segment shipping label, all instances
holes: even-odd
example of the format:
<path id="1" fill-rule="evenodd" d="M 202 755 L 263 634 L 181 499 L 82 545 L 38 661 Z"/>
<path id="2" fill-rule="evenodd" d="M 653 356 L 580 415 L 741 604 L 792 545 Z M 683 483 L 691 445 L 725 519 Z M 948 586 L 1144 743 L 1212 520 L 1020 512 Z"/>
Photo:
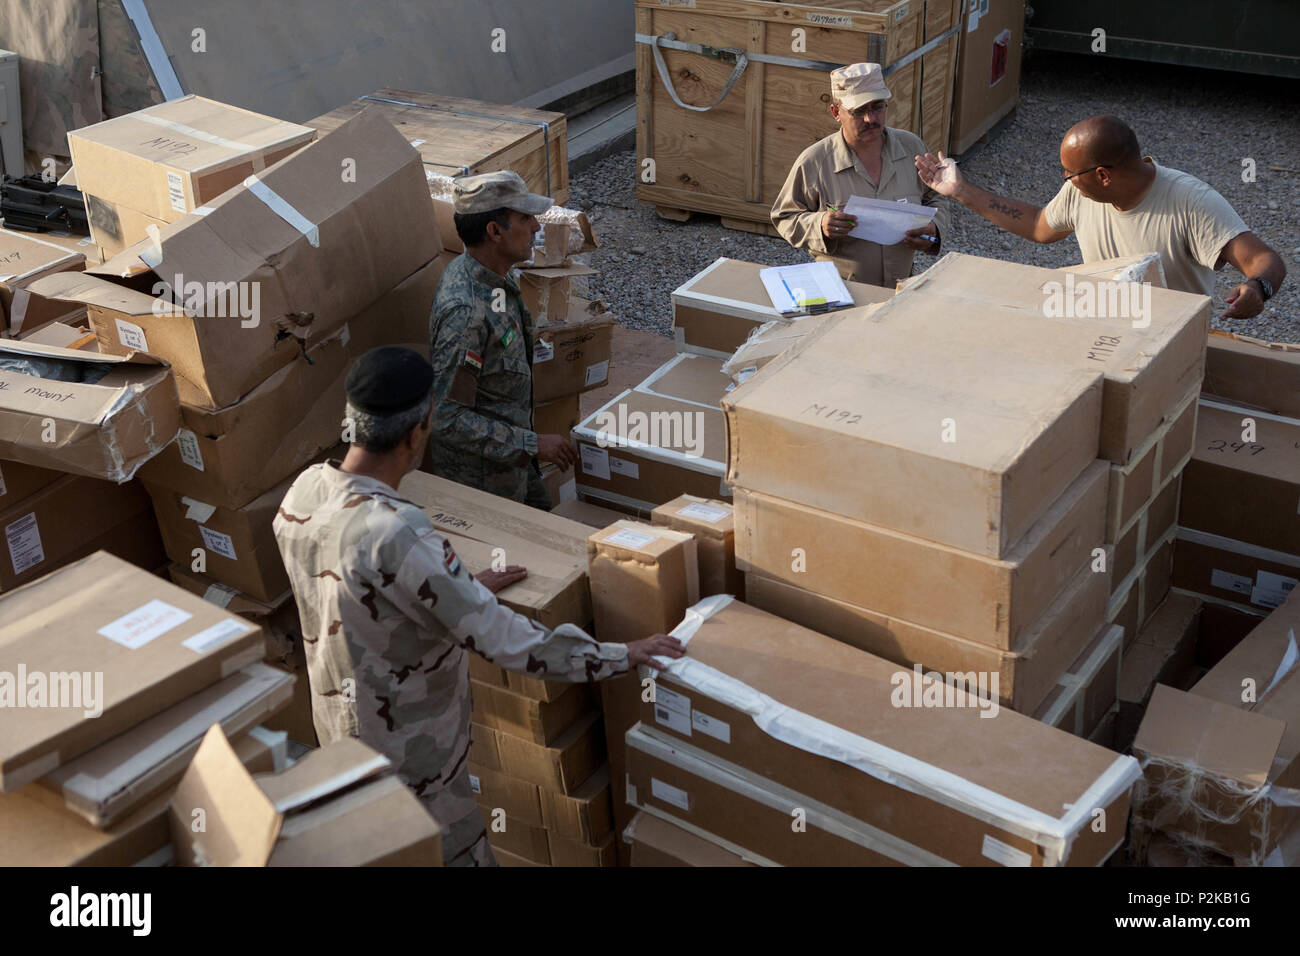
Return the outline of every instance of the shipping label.
<path id="1" fill-rule="evenodd" d="M 728 510 L 700 503 L 693 503 L 682 508 L 678 512 L 678 516 L 698 519 L 712 523 L 721 521 L 733 513 Z"/>
<path id="2" fill-rule="evenodd" d="M 6 526 L 5 532 L 11 561 L 15 575 L 19 575 L 43 562 L 45 559 L 36 516 L 34 512 Z"/>
<path id="3" fill-rule="evenodd" d="M 584 474 L 607 481 L 610 479 L 610 473 L 609 454 L 605 449 L 583 443 L 580 447 L 581 468 Z"/>
<path id="4" fill-rule="evenodd" d="M 139 326 L 118 318 L 115 322 L 119 340 L 124 347 L 137 351 L 148 352 L 148 344 L 144 330 Z"/>
<path id="5" fill-rule="evenodd" d="M 686 791 L 652 777 L 651 782 L 651 792 L 654 797 L 688 812 L 692 809 L 691 795 Z"/>
<path id="6" fill-rule="evenodd" d="M 608 368 L 609 362 L 607 360 L 591 364 L 586 367 L 585 378 L 585 387 L 591 387 L 602 383 L 608 378 Z"/>
<path id="7" fill-rule="evenodd" d="M 614 474 L 618 474 L 632 480 L 639 480 L 639 466 L 635 463 L 628 460 L 610 456 L 608 460 L 610 472 Z"/>
<path id="8" fill-rule="evenodd" d="M 98 629 L 97 633 L 130 649 L 138 649 L 190 619 L 192 614 L 170 605 L 163 601 L 154 599 L 125 615 Z"/>
<path id="9" fill-rule="evenodd" d="M 192 430 L 182 429 L 177 432 L 177 444 L 183 463 L 199 471 L 204 471 L 204 463 L 199 446 L 197 435 Z"/>
<path id="10" fill-rule="evenodd" d="M 687 737 L 692 736 L 691 706 L 690 699 L 684 695 L 671 691 L 657 682 L 654 687 L 654 710 L 656 722 Z"/>
<path id="11" fill-rule="evenodd" d="M 209 529 L 204 526 L 199 526 L 200 533 L 207 549 L 231 560 L 238 560 L 233 541 L 229 535 Z"/>

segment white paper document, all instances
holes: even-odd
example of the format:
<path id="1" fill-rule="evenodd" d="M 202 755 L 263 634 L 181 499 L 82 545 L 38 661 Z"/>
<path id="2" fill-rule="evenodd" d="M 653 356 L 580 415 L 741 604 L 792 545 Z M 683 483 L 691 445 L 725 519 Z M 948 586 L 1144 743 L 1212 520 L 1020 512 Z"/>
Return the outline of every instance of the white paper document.
<path id="1" fill-rule="evenodd" d="M 783 315 L 804 311 L 823 311 L 853 305 L 853 300 L 833 262 L 826 261 L 761 269 L 760 277 L 775 309 Z"/>
<path id="2" fill-rule="evenodd" d="M 885 245 L 892 245 L 900 242 L 908 230 L 932 224 L 936 212 L 936 208 L 918 204 L 861 197 L 855 195 L 850 198 L 843 212 L 858 219 L 856 225 L 848 234 L 852 237 Z"/>

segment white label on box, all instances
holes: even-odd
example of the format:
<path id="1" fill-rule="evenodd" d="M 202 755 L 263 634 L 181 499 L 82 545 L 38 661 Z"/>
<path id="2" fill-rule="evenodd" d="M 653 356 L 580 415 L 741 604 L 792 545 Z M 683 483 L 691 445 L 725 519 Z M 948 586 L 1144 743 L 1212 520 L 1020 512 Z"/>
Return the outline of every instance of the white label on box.
<path id="1" fill-rule="evenodd" d="M 982 855 L 1006 867 L 1029 867 L 1033 863 L 1030 855 L 989 835 L 985 835 L 983 839 Z"/>
<path id="2" fill-rule="evenodd" d="M 204 592 L 203 599 L 222 608 L 227 608 L 233 599 L 239 592 L 230 586 L 220 583 L 213 583 Z"/>
<path id="3" fill-rule="evenodd" d="M 692 726 L 696 729 L 725 743 L 730 745 L 730 727 L 728 723 L 708 716 L 696 710 L 692 715 Z"/>
<path id="4" fill-rule="evenodd" d="M 853 27 L 853 21 L 851 16 L 817 13 L 810 12 L 806 14 L 806 19 L 810 22 L 825 26 Z"/>
<path id="5" fill-rule="evenodd" d="M 690 699 L 684 695 L 679 694 L 656 684 L 655 689 L 654 711 L 656 722 L 688 737 L 692 735 L 691 712 Z"/>
<path id="6" fill-rule="evenodd" d="M 608 373 L 608 368 L 609 362 L 606 360 L 601 362 L 595 363 L 586 367 L 585 380 L 585 385 L 588 387 L 599 384 L 607 379 Z"/>
<path id="7" fill-rule="evenodd" d="M 3 472 L 0 468 L 0 498 L 6 494 L 6 488 L 3 477 Z"/>
<path id="8" fill-rule="evenodd" d="M 409 141 L 412 146 L 417 148 L 427 141 L 423 139 L 416 139 Z"/>
<path id="9" fill-rule="evenodd" d="M 187 211 L 184 190 L 183 178 L 173 170 L 166 173 L 170 203 L 173 209 L 183 213 Z"/>
<path id="10" fill-rule="evenodd" d="M 203 630 L 182 642 L 184 646 L 200 654 L 204 653 L 227 642 L 234 637 L 248 632 L 251 625 L 244 621 L 233 619 L 228 619 Z"/>
<path id="11" fill-rule="evenodd" d="M 610 473 L 609 456 L 607 450 L 594 445 L 582 444 L 580 448 L 581 465 L 583 473 L 606 481 L 610 480 Z"/>
<path id="12" fill-rule="evenodd" d="M 177 444 L 183 463 L 200 471 L 204 471 L 204 462 L 200 451 L 196 434 L 192 430 L 182 429 L 177 432 Z"/>
<path id="13" fill-rule="evenodd" d="M 713 523 L 720 521 L 728 517 L 733 512 L 701 503 L 693 503 L 680 509 L 677 515 L 684 517 L 694 518 Z"/>
<path id="14" fill-rule="evenodd" d="M 651 792 L 654 797 L 688 812 L 691 810 L 691 799 L 688 792 L 652 777 L 651 782 Z"/>
<path id="15" fill-rule="evenodd" d="M 1212 586 L 1245 595 L 1250 595 L 1253 588 L 1253 581 L 1248 577 L 1220 570 L 1213 569 L 1211 579 Z"/>
<path id="16" fill-rule="evenodd" d="M 656 540 L 656 535 L 643 533 L 625 528 L 619 530 L 603 539 L 604 543 L 636 549 L 642 548 Z"/>
<path id="17" fill-rule="evenodd" d="M 611 472 L 635 480 L 639 480 L 639 466 L 635 463 L 628 460 L 610 456 L 609 459 L 609 467 Z"/>
<path id="18" fill-rule="evenodd" d="M 1286 600 L 1287 592 L 1277 589 L 1265 588 L 1257 586 L 1251 589 L 1250 599 L 1253 604 L 1271 609 L 1279 607 Z"/>
<path id="19" fill-rule="evenodd" d="M 212 505 L 187 497 L 182 497 L 181 502 L 186 508 L 185 518 L 200 523 L 206 522 L 216 510 L 216 506 Z"/>
<path id="20" fill-rule="evenodd" d="M 894 18 L 896 23 L 902 20 L 906 16 L 909 11 L 909 5 L 904 4 L 895 11 Z"/>
<path id="21" fill-rule="evenodd" d="M 98 629 L 97 633 L 133 650 L 146 644 L 190 619 L 193 615 L 160 600 L 154 599 L 131 612 Z"/>
<path id="22" fill-rule="evenodd" d="M 33 512 L 7 526 L 5 530 L 11 561 L 15 574 L 21 574 L 44 561 L 45 559 L 36 516 Z"/>
<path id="23" fill-rule="evenodd" d="M 537 364 L 551 361 L 554 357 L 554 345 L 539 338 L 534 344 L 533 363 Z"/>
<path id="24" fill-rule="evenodd" d="M 199 530 L 205 545 L 208 549 L 232 560 L 238 560 L 231 537 L 225 534 L 211 530 L 201 525 Z"/>
<path id="25" fill-rule="evenodd" d="M 482 793 L 480 778 L 473 774 L 468 774 L 472 792 L 477 795 Z"/>
<path id="26" fill-rule="evenodd" d="M 144 330 L 139 326 L 118 318 L 115 323 L 120 343 L 125 347 L 138 351 L 148 351 L 148 345 Z"/>
<path id="27" fill-rule="evenodd" d="M 1260 588 L 1278 591 L 1288 595 L 1300 583 L 1300 579 L 1281 575 L 1260 569 L 1256 576 L 1255 585 Z"/>
<path id="28" fill-rule="evenodd" d="M 576 500 L 576 478 L 570 478 L 562 484 L 558 490 L 559 501 L 561 503 L 568 501 Z"/>

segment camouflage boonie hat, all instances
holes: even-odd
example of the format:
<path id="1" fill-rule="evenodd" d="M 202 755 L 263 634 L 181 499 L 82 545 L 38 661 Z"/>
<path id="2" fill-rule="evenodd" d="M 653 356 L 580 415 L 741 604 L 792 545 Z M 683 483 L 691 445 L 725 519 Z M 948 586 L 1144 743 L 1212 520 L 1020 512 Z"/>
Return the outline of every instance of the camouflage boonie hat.
<path id="1" fill-rule="evenodd" d="M 523 179 L 515 172 L 504 170 L 457 179 L 453 186 L 454 211 L 459 214 L 482 213 L 501 208 L 511 209 L 529 215 L 539 215 L 555 205 L 552 199 L 529 192 Z"/>

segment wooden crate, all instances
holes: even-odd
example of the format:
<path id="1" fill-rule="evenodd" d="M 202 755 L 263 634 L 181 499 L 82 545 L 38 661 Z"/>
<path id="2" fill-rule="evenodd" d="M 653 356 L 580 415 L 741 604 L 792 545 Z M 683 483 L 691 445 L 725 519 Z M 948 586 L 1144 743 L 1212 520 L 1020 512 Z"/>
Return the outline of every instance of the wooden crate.
<path id="1" fill-rule="evenodd" d="M 331 131 L 366 107 L 376 107 L 415 145 L 428 169 L 454 177 L 508 169 L 520 174 L 532 192 L 552 197 L 557 204 L 565 205 L 569 194 L 566 117 L 562 114 L 414 91 L 381 89 L 305 123 L 321 131 Z"/>
<path id="2" fill-rule="evenodd" d="M 932 75 L 955 68 L 955 31 L 922 56 L 910 56 L 923 45 L 927 27 L 926 0 L 837 0 L 830 6 L 743 0 L 636 0 L 636 32 L 640 38 L 673 35 L 675 42 L 812 61 L 816 69 L 751 60 L 727 96 L 715 105 L 733 72 L 736 58 L 660 47 L 677 96 L 689 106 L 714 107 L 703 113 L 678 107 L 658 74 L 651 43 L 637 42 L 638 199 L 659 205 L 661 213 L 693 211 L 720 214 L 725 224 L 768 223 L 771 207 L 797 156 L 808 146 L 839 128 L 830 114 L 829 72 L 837 66 L 864 61 L 885 63 L 891 96 L 887 125 L 919 133 L 924 128 L 923 103 L 940 112 L 951 111 L 951 81 L 931 80 L 929 97 L 923 88 L 924 57 L 939 54 L 931 63 Z M 944 19 L 956 25 L 961 0 L 928 0 L 944 12 L 931 20 L 935 38 Z M 654 159 L 654 182 L 646 182 L 647 159 Z M 795 51 L 796 29 L 802 30 L 803 49 Z M 938 120 L 940 135 L 947 120 Z"/>
<path id="3" fill-rule="evenodd" d="M 940 45 L 922 57 L 919 135 L 931 151 L 948 150 L 952 120 L 960 29 Z M 924 41 L 931 41 L 963 22 L 963 0 L 926 0 Z"/>

